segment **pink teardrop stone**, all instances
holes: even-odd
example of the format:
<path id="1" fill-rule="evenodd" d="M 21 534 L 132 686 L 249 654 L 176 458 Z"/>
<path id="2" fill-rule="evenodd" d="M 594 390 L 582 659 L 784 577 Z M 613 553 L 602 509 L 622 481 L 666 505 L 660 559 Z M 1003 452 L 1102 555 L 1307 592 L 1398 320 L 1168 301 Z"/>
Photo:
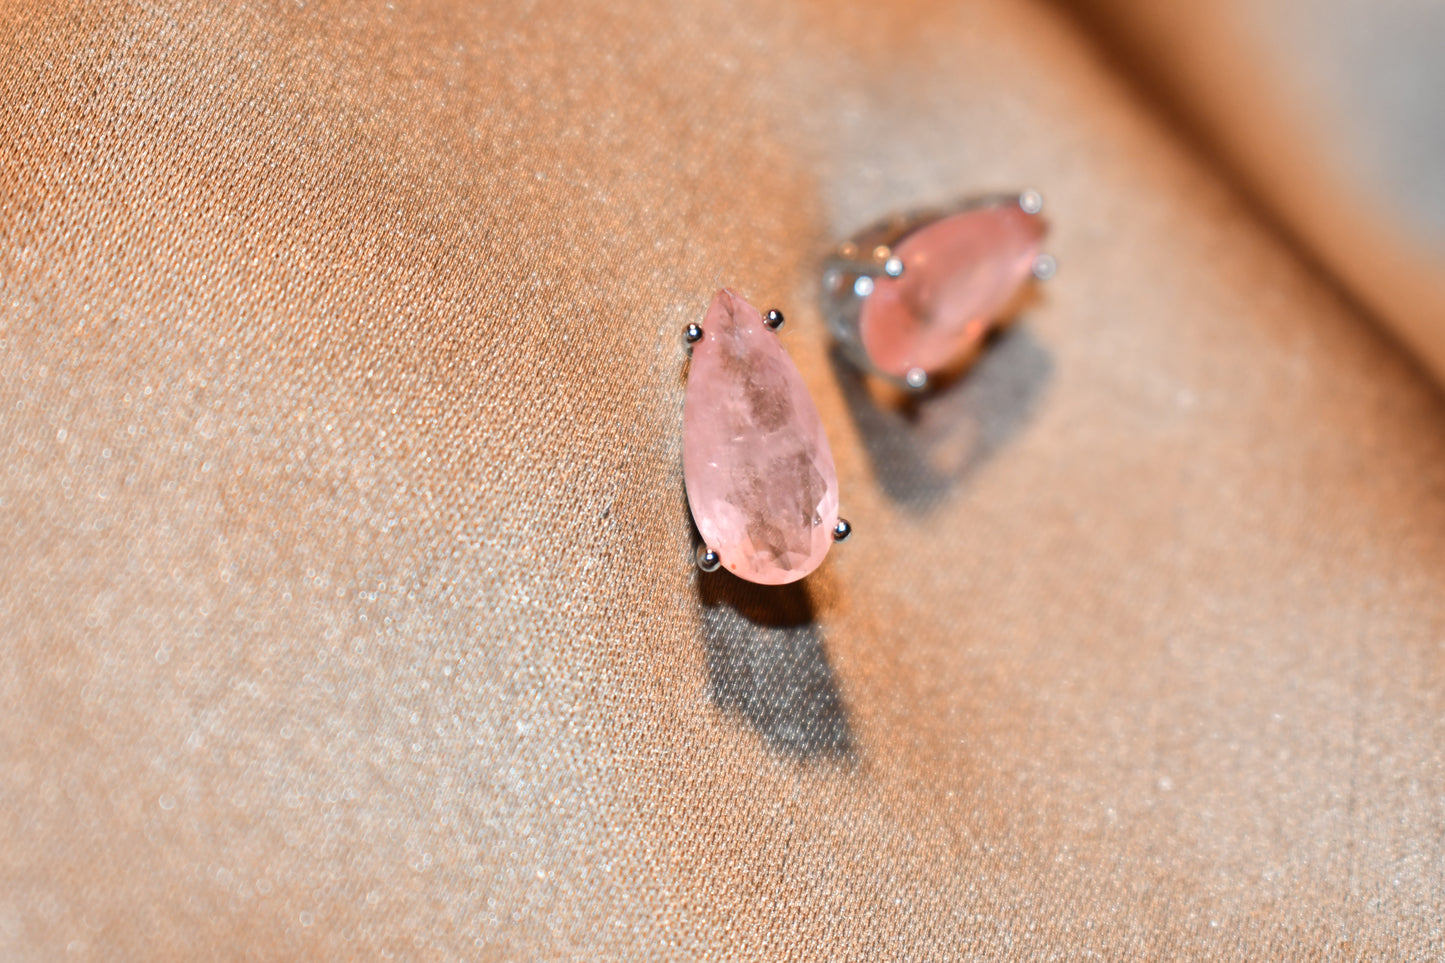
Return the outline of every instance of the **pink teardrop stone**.
<path id="1" fill-rule="evenodd" d="M 902 378 L 915 367 L 930 373 L 949 368 L 977 343 L 1030 277 L 1045 231 L 1045 221 L 1014 203 L 970 209 L 940 219 L 906 236 L 893 250 L 905 267 L 901 278 L 877 277 L 873 291 L 862 303 L 859 324 L 862 346 L 877 369 Z"/>
<path id="2" fill-rule="evenodd" d="M 838 485 L 835 467 L 823 426 L 804 381 L 776 335 L 764 322 L 759 311 L 734 292 L 719 290 L 702 322 L 703 338 L 693 346 L 684 409 L 684 471 L 689 506 L 705 544 L 718 552 L 723 566 L 745 580 L 765 584 L 785 584 L 802 578 L 819 567 L 833 541 L 832 532 L 838 518 Z"/>

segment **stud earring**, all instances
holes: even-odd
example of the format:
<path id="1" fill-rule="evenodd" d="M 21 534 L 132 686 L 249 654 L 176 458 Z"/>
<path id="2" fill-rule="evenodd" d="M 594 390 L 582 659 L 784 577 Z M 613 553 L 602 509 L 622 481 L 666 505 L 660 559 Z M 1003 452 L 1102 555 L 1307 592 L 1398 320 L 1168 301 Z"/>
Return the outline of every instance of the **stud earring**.
<path id="1" fill-rule="evenodd" d="M 831 252 L 824 265 L 823 304 L 829 325 L 848 359 L 857 366 L 915 391 L 924 389 L 936 376 L 958 369 L 977 349 L 986 334 L 997 325 L 1031 277 L 1045 281 L 1054 275 L 1057 263 L 1040 249 L 1046 232 L 1041 196 L 1033 190 L 1020 193 L 969 198 L 951 207 L 891 216 L 858 232 Z"/>
<path id="2" fill-rule="evenodd" d="M 848 537 L 852 527 L 838 516 L 838 482 L 833 458 L 820 418 L 803 379 L 775 333 L 785 321 L 780 311 L 761 313 L 738 294 L 725 288 L 716 294 L 701 324 L 688 324 L 683 334 L 692 351 L 684 405 L 684 475 L 690 510 L 704 544 L 697 553 L 697 566 L 708 572 L 723 568 L 746 580 L 762 584 L 787 584 L 805 577 L 820 565 L 832 543 Z"/>

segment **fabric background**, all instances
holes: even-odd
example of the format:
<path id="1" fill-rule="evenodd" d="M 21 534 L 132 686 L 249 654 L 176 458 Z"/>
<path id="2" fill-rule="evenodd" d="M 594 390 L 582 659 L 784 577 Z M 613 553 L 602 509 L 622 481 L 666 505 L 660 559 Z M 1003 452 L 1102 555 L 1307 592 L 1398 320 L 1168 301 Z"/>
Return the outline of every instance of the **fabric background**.
<path id="1" fill-rule="evenodd" d="M 1433 0 L 1218 0 L 1207 3 L 1157 2 L 1153 0 L 1074 0 L 1068 5 L 1176 124 L 1253 203 L 1257 210 L 1403 340 L 1441 379 L 1445 379 L 1445 143 L 1445 113 L 1440 104 L 1445 65 L 1438 53 L 1445 35 L 1445 6 Z"/>
<path id="2" fill-rule="evenodd" d="M 1437 959 L 1444 953 L 1445 423 L 1441 392 L 1311 258 L 1303 258 L 1138 95 L 1068 15 L 1037 2 L 538 3 L 12 3 L 0 7 L 0 863 L 0 954 L 7 959 L 858 959 Z M 800 587 L 767 591 L 696 573 L 681 477 L 682 328 L 724 282 L 790 317 L 783 336 L 828 425 L 854 538 Z M 831 240 L 888 210 L 1022 185 L 1044 191 L 1060 273 L 963 383 L 907 412 L 890 407 L 832 358 L 815 297 L 817 265 Z"/>

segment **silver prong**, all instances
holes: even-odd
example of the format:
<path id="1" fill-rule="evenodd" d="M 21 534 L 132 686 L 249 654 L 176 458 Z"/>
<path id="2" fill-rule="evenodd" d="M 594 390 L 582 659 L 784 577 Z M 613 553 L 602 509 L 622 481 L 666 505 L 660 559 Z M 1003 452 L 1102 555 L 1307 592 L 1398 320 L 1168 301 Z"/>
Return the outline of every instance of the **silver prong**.
<path id="1" fill-rule="evenodd" d="M 1019 206 L 1026 213 L 1033 215 L 1037 215 L 1042 211 L 1043 203 L 1043 199 L 1040 193 L 1035 190 L 1025 190 L 1019 196 Z"/>
<path id="2" fill-rule="evenodd" d="M 915 367 L 906 372 L 905 381 L 908 387 L 916 391 L 922 391 L 927 385 L 927 374 L 925 370 L 919 367 Z"/>
<path id="3" fill-rule="evenodd" d="M 685 342 L 689 345 L 695 344 L 702 339 L 704 333 L 702 328 L 699 324 L 691 323 L 684 328 L 684 336 Z"/>
<path id="4" fill-rule="evenodd" d="M 894 256 L 889 248 L 880 246 L 879 251 L 883 252 L 881 256 L 863 259 L 839 257 L 830 258 L 825 270 L 832 275 L 847 274 L 877 278 L 885 276 L 896 277 L 903 272 L 902 261 Z M 894 274 L 895 269 L 899 274 Z"/>
<path id="5" fill-rule="evenodd" d="M 852 533 L 852 525 L 845 519 L 840 517 L 832 530 L 832 536 L 835 542 L 841 542 L 847 539 Z"/>
<path id="6" fill-rule="evenodd" d="M 785 321 L 783 313 L 776 309 L 771 309 L 764 314 L 764 322 L 768 328 L 775 331 L 779 330 L 783 325 Z"/>
<path id="7" fill-rule="evenodd" d="M 873 278 L 865 274 L 857 277 L 853 285 L 853 290 L 856 296 L 860 298 L 866 298 L 873 292 L 875 285 Z"/>
<path id="8" fill-rule="evenodd" d="M 711 573 L 717 571 L 721 564 L 720 555 L 714 550 L 704 545 L 698 547 L 696 554 L 696 566 L 705 573 Z"/>
<path id="9" fill-rule="evenodd" d="M 1057 271 L 1057 264 L 1053 256 L 1046 254 L 1040 254 L 1035 259 L 1032 265 L 1032 272 L 1035 278 L 1041 281 L 1046 281 L 1054 277 Z"/>

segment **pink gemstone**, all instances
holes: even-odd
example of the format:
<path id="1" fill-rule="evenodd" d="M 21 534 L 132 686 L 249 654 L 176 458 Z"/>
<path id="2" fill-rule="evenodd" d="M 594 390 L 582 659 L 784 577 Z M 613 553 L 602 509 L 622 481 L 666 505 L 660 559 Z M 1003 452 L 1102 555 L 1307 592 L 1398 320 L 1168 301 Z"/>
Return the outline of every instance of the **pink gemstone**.
<path id="1" fill-rule="evenodd" d="M 774 332 L 766 326 L 759 312 L 733 291 L 718 291 L 702 323 L 704 337 L 694 345 L 686 390 L 684 421 L 684 472 L 689 505 L 704 543 L 719 553 L 722 565 L 743 579 L 764 584 L 784 584 L 803 578 L 821 564 L 833 540 L 832 531 L 838 519 L 838 484 L 834 462 L 820 418 L 802 378 Z"/>
<path id="2" fill-rule="evenodd" d="M 861 307 L 859 326 L 863 348 L 877 369 L 902 378 L 915 367 L 931 373 L 948 368 L 961 359 L 981 338 L 1029 278 L 1045 232 L 1044 221 L 1013 202 L 963 211 L 940 219 L 907 236 L 893 248 L 905 271 L 898 279 L 879 277 Z"/>

